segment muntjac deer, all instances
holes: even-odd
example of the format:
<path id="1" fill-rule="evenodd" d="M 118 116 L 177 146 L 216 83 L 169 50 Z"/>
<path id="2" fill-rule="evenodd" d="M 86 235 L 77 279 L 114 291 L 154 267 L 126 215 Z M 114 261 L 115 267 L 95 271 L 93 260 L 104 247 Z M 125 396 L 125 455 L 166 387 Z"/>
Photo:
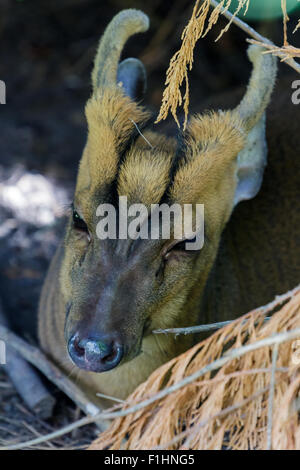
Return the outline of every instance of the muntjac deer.
<path id="1" fill-rule="evenodd" d="M 199 323 L 228 320 L 266 302 L 296 284 L 299 271 L 297 243 L 299 188 L 296 172 L 296 155 L 299 150 L 290 144 L 285 150 L 282 139 L 285 132 L 289 135 L 288 126 L 277 128 L 277 136 L 271 136 L 266 179 L 262 185 L 267 153 L 265 134 L 265 111 L 270 99 L 276 76 L 276 59 L 270 54 L 262 55 L 259 46 L 250 46 L 248 52 L 253 68 L 248 88 L 240 104 L 232 111 L 217 111 L 191 117 L 186 129 L 178 139 L 162 135 L 151 128 L 151 115 L 139 104 L 145 85 L 145 69 L 139 60 L 129 58 L 119 64 L 122 47 L 131 35 L 148 30 L 148 18 L 139 10 L 126 10 L 119 13 L 108 26 L 100 42 L 92 75 L 93 92 L 85 108 L 88 125 L 88 137 L 80 164 L 71 215 L 67 224 L 65 236 L 52 261 L 42 292 L 39 311 L 39 337 L 42 348 L 68 373 L 76 368 L 76 380 L 95 399 L 97 391 L 123 399 L 156 368 L 192 345 L 192 338 L 187 335 L 176 339 L 171 335 L 154 335 L 153 329 L 189 326 Z M 111 204 L 118 213 L 120 196 L 126 196 L 129 204 L 142 204 L 148 208 L 153 204 L 204 204 L 204 246 L 198 250 L 187 250 L 185 240 L 170 235 L 169 239 L 149 239 L 122 237 L 101 239 L 97 236 L 98 208 L 99 204 Z M 239 201 L 253 199 L 263 185 L 255 200 L 243 202 L 234 210 Z M 281 108 L 282 122 L 286 111 Z"/>

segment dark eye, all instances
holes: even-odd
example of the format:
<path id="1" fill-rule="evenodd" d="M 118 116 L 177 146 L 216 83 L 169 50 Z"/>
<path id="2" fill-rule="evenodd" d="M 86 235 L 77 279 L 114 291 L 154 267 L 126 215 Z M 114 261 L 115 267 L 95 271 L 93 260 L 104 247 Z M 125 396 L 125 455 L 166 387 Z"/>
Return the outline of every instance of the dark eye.
<path id="1" fill-rule="evenodd" d="M 86 223 L 84 221 L 79 215 L 77 211 L 73 210 L 73 222 L 74 228 L 75 228 L 82 231 L 88 232 L 88 228 Z"/>

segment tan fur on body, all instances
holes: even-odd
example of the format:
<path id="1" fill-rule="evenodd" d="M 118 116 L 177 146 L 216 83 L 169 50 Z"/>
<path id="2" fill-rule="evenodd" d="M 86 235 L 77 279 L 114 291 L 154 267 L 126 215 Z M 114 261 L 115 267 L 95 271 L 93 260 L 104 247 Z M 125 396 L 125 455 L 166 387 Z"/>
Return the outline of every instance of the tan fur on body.
<path id="1" fill-rule="evenodd" d="M 107 64 L 101 69 L 109 42 L 105 37 L 100 44 L 93 74 L 94 94 L 85 106 L 89 132 L 87 142 L 80 164 L 73 206 L 86 224 L 89 234 L 74 229 L 72 218 L 68 222 L 65 238 L 52 262 L 42 292 L 39 314 L 39 334 L 42 347 L 65 370 L 74 372 L 74 377 L 94 399 L 97 391 L 123 399 L 158 366 L 191 346 L 193 338 L 186 336 L 179 338 L 152 334 L 153 329 L 193 325 L 198 322 L 228 319 L 232 312 L 242 313 L 247 310 L 249 302 L 243 289 L 234 294 L 237 308 L 227 308 L 229 304 L 223 297 L 231 298 L 231 292 L 225 292 L 219 282 L 214 283 L 212 276 L 203 296 L 206 284 L 217 254 L 222 232 L 230 217 L 237 200 L 245 199 L 244 188 L 239 191 L 239 167 L 247 174 L 249 164 L 243 167 L 244 161 L 239 162 L 238 156 L 247 145 L 248 131 L 260 123 L 272 89 L 276 68 L 271 57 L 263 58 L 262 73 L 257 65 L 251 82 L 255 89 L 249 112 L 249 94 L 234 111 L 213 113 L 193 116 L 183 137 L 183 150 L 178 152 L 176 139 L 168 138 L 146 128 L 143 132 L 145 139 L 136 132 L 136 126 L 142 129 L 149 119 L 149 114 L 124 93 L 121 85 L 111 85 L 108 78 L 116 80 L 117 66 Z M 205 208 L 205 243 L 200 253 L 186 253 L 172 248 L 169 240 L 159 244 L 146 240 L 137 245 L 125 239 L 110 243 L 98 240 L 95 231 L 97 222 L 96 209 L 100 203 L 115 202 L 116 196 L 126 195 L 129 203 L 157 204 L 163 201 L 171 203 L 190 204 L 203 203 Z M 67 351 L 67 339 L 78 329 L 87 334 L 101 331 L 118 333 L 126 346 L 126 356 L 116 368 L 102 373 L 97 373 L 79 369 L 72 364 Z M 221 270 L 226 279 L 233 271 L 240 284 L 247 282 L 248 268 L 243 266 L 242 248 L 250 245 L 253 234 L 247 231 L 237 257 L 232 249 L 232 257 L 225 257 Z M 113 58 L 118 61 L 122 44 L 129 35 L 142 30 L 146 22 L 142 13 L 129 10 L 118 15 L 115 23 L 118 27 L 130 17 L 134 18 L 131 31 L 128 26 Z M 249 222 L 257 240 L 263 240 L 267 222 L 258 219 L 254 222 Z M 262 90 L 256 89 L 259 73 L 265 74 L 263 67 L 269 67 L 270 71 Z M 278 283 L 272 283 L 264 290 L 264 297 L 272 298 L 278 291 Z M 209 306 L 218 303 L 218 295 L 222 300 L 216 316 Z M 285 272 L 288 282 L 292 284 L 293 273 L 287 268 Z M 268 251 L 266 259 L 261 261 L 268 268 L 272 251 Z M 254 289 L 260 289 L 261 280 L 257 279 Z M 235 224 L 243 232 L 241 221 L 237 219 Z M 253 246 L 251 255 L 261 257 L 261 252 L 257 255 Z M 261 303 L 253 300 L 249 308 Z M 268 236 L 272 236 L 272 227 L 268 227 Z M 111 24 L 107 30 L 116 33 Z M 255 56 L 254 64 L 262 59 Z M 230 273 L 226 271 L 227 262 Z"/>

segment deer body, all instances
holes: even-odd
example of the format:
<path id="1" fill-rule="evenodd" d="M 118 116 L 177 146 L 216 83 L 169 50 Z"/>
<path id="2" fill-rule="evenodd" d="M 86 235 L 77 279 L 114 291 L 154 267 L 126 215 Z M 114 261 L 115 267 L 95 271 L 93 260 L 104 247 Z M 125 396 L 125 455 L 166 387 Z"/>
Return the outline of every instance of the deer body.
<path id="1" fill-rule="evenodd" d="M 152 131 L 148 126 L 149 114 L 135 102 L 143 88 L 145 74 L 141 62 L 131 59 L 118 63 L 123 44 L 130 35 L 147 29 L 147 17 L 137 10 L 127 10 L 117 15 L 108 27 L 100 43 L 93 73 L 93 94 L 86 107 L 89 134 L 79 169 L 72 214 L 67 225 L 65 238 L 52 261 L 42 292 L 39 313 L 39 336 L 42 347 L 65 371 L 74 372 L 74 377 L 94 400 L 97 392 L 123 399 L 157 367 L 190 347 L 194 338 L 190 336 L 154 335 L 152 331 L 159 328 L 178 327 L 231 319 L 269 300 L 297 283 L 296 231 L 298 214 L 290 208 L 289 201 L 295 201 L 298 185 L 295 173 L 288 176 L 288 155 L 281 156 L 278 148 L 270 151 L 267 178 L 261 192 L 254 200 L 241 203 L 232 215 L 234 207 L 240 201 L 253 198 L 259 191 L 266 161 L 265 130 L 265 109 L 269 101 L 276 74 L 276 60 L 269 55 L 263 57 L 257 47 L 251 48 L 249 53 L 254 69 L 246 94 L 238 107 L 232 111 L 212 113 L 192 118 L 179 146 L 176 140 Z M 161 201 L 181 204 L 205 204 L 205 244 L 198 253 L 186 253 L 182 244 L 171 235 L 169 240 L 98 240 L 96 234 L 96 212 L 99 204 L 109 202 L 117 208 L 119 195 L 126 195 L 130 204 L 141 203 L 148 207 Z M 272 192 L 272 179 L 275 174 L 278 199 Z M 137 132 L 137 126 L 143 130 L 144 138 Z"/>

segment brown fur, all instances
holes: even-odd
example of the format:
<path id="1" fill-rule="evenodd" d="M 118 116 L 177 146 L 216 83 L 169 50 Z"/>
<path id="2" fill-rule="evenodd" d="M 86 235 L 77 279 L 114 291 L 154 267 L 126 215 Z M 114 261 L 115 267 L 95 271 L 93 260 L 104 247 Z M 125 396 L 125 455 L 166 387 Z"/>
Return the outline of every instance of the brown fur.
<path id="1" fill-rule="evenodd" d="M 184 138 L 184 157 L 176 161 L 176 141 L 149 130 L 142 131 L 149 143 L 136 133 L 136 125 L 142 128 L 150 116 L 147 112 L 123 94 L 121 88 L 107 87 L 95 91 L 86 108 L 89 131 L 87 143 L 81 160 L 73 205 L 88 226 L 90 237 L 73 229 L 71 217 L 68 223 L 65 238 L 52 262 L 42 293 L 39 312 L 39 334 L 42 347 L 67 372 L 75 371 L 74 376 L 94 400 L 97 391 L 113 396 L 124 398 L 157 367 L 189 347 L 193 339 L 187 335 L 180 338 L 152 334 L 152 329 L 186 326 L 201 322 L 229 319 L 271 298 L 277 293 L 296 284 L 295 245 L 284 246 L 290 238 L 291 222 L 294 232 L 299 225 L 294 212 L 289 216 L 289 200 L 295 199 L 295 178 L 290 179 L 283 162 L 273 160 L 273 148 L 269 154 L 270 165 L 279 164 L 279 170 L 270 169 L 263 193 L 252 201 L 241 204 L 224 234 L 219 259 L 215 262 L 222 233 L 233 210 L 237 179 L 237 156 L 246 143 L 249 116 L 244 120 L 236 111 L 211 113 L 192 117 Z M 128 203 L 143 203 L 148 206 L 162 200 L 180 203 L 205 203 L 205 244 L 197 255 L 170 251 L 170 241 L 144 241 L 139 243 L 126 240 L 104 241 L 98 240 L 95 233 L 97 206 L 101 203 L 112 201 L 116 195 L 128 195 Z M 77 327 L 90 332 L 99 329 L 119 331 L 128 347 L 128 353 L 120 365 L 108 372 L 96 373 L 75 369 L 67 353 L 66 339 Z M 284 227 L 274 235 L 274 223 L 284 215 Z M 266 104 L 263 100 L 263 106 L 255 119 L 259 119 Z M 162 262 L 162 252 L 171 255 Z M 284 155 L 286 166 L 290 165 L 288 155 Z"/>
<path id="2" fill-rule="evenodd" d="M 299 209 L 300 191 L 300 134 L 299 130 L 300 114 L 300 106 L 295 106 L 291 100 L 292 82 L 298 78 L 296 73 L 278 81 L 267 114 L 267 123 L 268 161 L 261 190 L 254 199 L 241 203 L 234 211 L 229 222 L 222 235 L 218 256 L 209 278 L 202 307 L 201 322 L 228 319 L 228 312 L 235 312 L 237 316 L 268 302 L 275 296 L 283 293 L 292 288 L 299 282 L 300 268 L 299 243 L 300 213 Z M 215 98 L 209 104 L 214 107 L 232 107 L 238 102 L 243 90 Z M 203 103 L 204 109 L 208 103 Z"/>

